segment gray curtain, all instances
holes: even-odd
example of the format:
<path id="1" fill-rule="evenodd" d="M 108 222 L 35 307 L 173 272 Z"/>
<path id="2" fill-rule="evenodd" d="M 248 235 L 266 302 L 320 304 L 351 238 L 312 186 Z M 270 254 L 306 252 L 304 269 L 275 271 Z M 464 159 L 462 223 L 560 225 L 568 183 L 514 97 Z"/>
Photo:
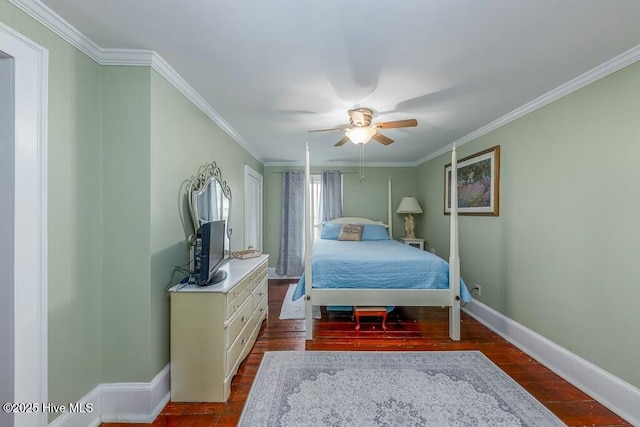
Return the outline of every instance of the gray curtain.
<path id="1" fill-rule="evenodd" d="M 322 178 L 320 205 L 320 214 L 322 221 L 328 221 L 337 218 L 342 217 L 342 179 L 340 171 L 322 171 Z"/>
<path id="2" fill-rule="evenodd" d="M 304 184 L 305 176 L 303 171 L 284 171 L 283 176 L 282 193 L 283 197 L 281 231 L 280 247 L 276 267 L 276 274 L 280 276 L 298 276 L 302 274 L 304 266 L 303 257 L 304 233 Z"/>

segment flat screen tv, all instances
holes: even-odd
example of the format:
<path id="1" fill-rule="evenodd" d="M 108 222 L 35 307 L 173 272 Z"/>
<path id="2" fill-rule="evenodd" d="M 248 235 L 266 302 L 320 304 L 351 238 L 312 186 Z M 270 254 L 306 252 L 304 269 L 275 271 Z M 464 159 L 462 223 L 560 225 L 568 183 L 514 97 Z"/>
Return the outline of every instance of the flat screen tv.
<path id="1" fill-rule="evenodd" d="M 209 286 L 223 281 L 227 275 L 226 271 L 220 270 L 225 258 L 225 219 L 203 223 L 198 230 L 196 237 L 196 243 L 194 251 L 194 279 L 197 284 L 201 286 Z"/>

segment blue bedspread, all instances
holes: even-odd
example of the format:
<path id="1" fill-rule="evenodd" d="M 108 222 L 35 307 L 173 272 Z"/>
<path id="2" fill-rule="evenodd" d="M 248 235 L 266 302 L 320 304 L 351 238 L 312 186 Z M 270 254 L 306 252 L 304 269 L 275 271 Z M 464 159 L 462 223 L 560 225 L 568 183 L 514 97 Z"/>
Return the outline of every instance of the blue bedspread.
<path id="1" fill-rule="evenodd" d="M 312 260 L 313 288 L 362 288 L 407 289 L 445 289 L 449 287 L 449 264 L 441 258 L 429 252 L 423 251 L 394 240 L 356 241 L 344 241 L 319 239 L 314 242 Z M 294 292 L 293 301 L 304 295 L 305 277 L 303 273 Z M 460 289 L 462 301 L 469 302 L 473 299 L 461 278 Z"/>

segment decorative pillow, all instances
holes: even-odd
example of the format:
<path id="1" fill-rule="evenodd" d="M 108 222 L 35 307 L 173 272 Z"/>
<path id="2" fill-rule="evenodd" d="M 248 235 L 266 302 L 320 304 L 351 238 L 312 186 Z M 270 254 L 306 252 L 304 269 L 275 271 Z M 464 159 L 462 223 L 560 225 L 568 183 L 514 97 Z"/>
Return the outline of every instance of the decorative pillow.
<path id="1" fill-rule="evenodd" d="M 361 238 L 362 241 L 371 240 L 388 240 L 390 239 L 388 231 L 386 227 L 381 225 L 369 224 L 365 224 L 364 227 Z"/>
<path id="2" fill-rule="evenodd" d="M 363 225 L 353 224 L 343 224 L 340 233 L 337 240 L 346 241 L 360 241 L 363 231 Z"/>
<path id="3" fill-rule="evenodd" d="M 334 240 L 338 239 L 341 229 L 342 225 L 324 221 L 322 225 L 321 239 L 329 239 Z"/>

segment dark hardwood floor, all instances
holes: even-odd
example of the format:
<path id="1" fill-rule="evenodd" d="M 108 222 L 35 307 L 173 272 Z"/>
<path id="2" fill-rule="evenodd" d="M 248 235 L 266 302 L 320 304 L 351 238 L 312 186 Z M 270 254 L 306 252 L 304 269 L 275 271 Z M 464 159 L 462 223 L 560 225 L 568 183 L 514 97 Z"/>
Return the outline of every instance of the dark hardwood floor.
<path id="1" fill-rule="evenodd" d="M 233 380 L 229 401 L 225 403 L 168 403 L 151 426 L 158 427 L 233 426 L 237 424 L 252 383 L 265 351 L 303 350 L 350 351 L 423 351 L 478 350 L 482 352 L 569 426 L 630 426 L 627 422 L 466 314 L 462 313 L 461 339 L 458 343 L 448 338 L 448 310 L 443 308 L 417 307 L 398 307 L 387 318 L 387 331 L 383 332 L 380 327 L 380 318 L 362 318 L 360 332 L 354 330 L 355 324 L 350 313 L 323 312 L 322 320 L 315 320 L 315 332 L 313 341 L 305 341 L 303 320 L 278 320 L 282 301 L 291 281 L 279 280 L 269 280 L 269 318 L 263 325 L 255 346 L 242 364 Z M 148 426 L 150 424 L 133 424 L 109 423 L 102 427 Z"/>

